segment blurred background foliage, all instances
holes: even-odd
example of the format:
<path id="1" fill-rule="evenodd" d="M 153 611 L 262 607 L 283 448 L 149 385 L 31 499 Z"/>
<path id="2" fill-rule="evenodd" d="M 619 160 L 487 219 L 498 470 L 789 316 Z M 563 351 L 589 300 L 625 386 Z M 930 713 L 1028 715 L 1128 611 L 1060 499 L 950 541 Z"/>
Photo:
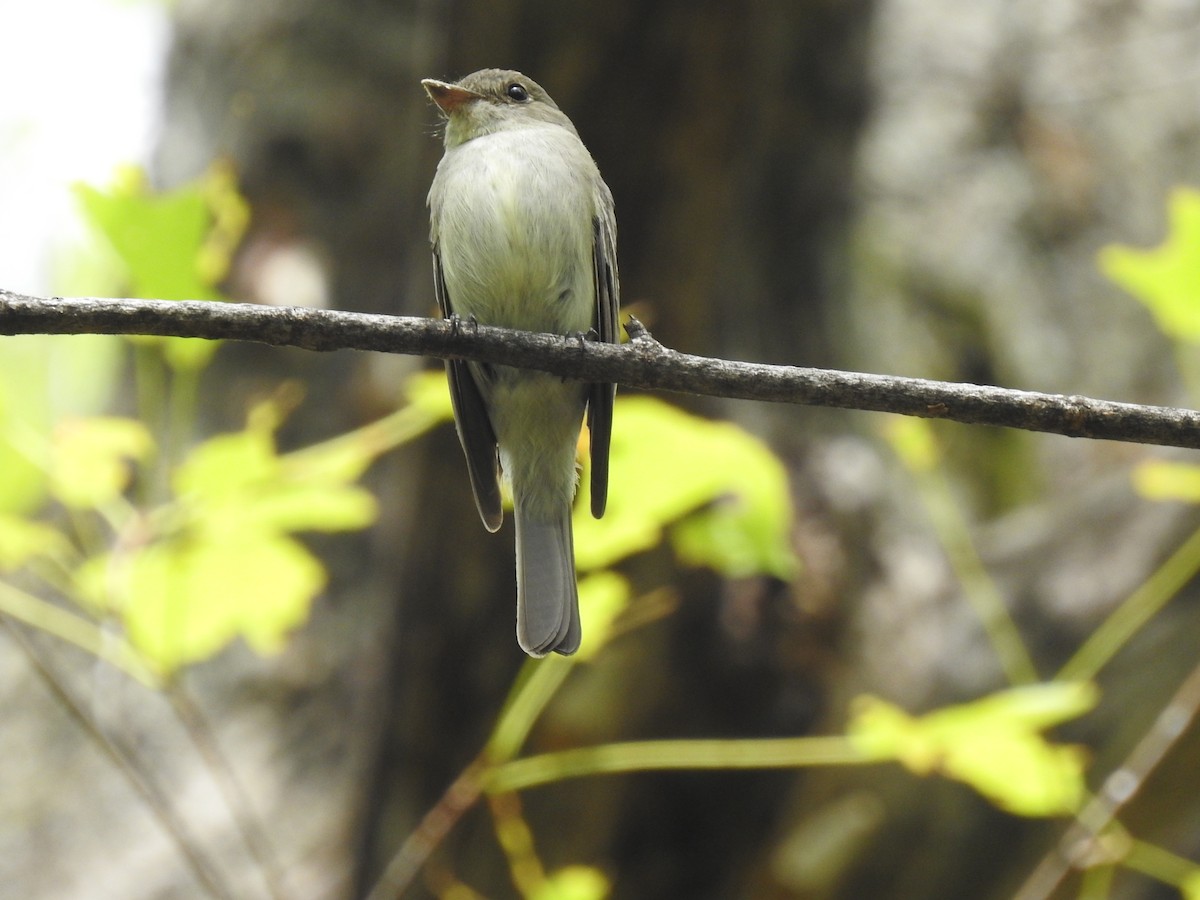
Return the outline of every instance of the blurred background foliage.
<path id="1" fill-rule="evenodd" d="M 577 658 L 525 661 L 514 646 L 511 530 L 491 538 L 477 526 L 438 368 L 424 360 L 172 340 L 6 337 L 0 367 L 0 703 L 0 874 L 19 897 L 365 896 L 534 897 L 990 898 L 1011 896 L 1154 723 L 1196 661 L 1199 475 L 1189 453 L 882 417 L 693 398 L 620 397 L 608 516 L 575 523 L 587 641 Z M 756 2 L 454 3 L 183 0 L 156 10 L 168 40 L 151 158 L 70 193 L 89 231 L 47 265 L 47 291 L 316 305 L 414 315 L 433 313 L 424 196 L 441 148 L 419 81 L 502 64 L 537 77 L 573 119 L 617 198 L 624 303 L 666 344 L 697 354 L 876 371 L 1173 405 L 1200 403 L 1200 194 L 1200 7 L 1176 0 Z M 1056 896 L 1200 897 L 1199 730 L 1184 721 L 1178 743 Z M 109 93 L 69 121 L 95 130 L 132 98 Z M 90 75 L 65 63 L 68 91 L 33 116 L 59 117 Z M 21 130 L 12 128 L 0 149 L 20 157 Z M 127 9 L 88 1 L 117 22 Z"/>

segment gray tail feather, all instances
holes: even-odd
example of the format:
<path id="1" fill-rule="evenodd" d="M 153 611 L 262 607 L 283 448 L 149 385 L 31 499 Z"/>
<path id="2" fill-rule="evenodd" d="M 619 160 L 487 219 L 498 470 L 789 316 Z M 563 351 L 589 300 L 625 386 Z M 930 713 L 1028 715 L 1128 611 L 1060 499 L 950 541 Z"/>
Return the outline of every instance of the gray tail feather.
<path id="1" fill-rule="evenodd" d="M 541 657 L 552 651 L 565 655 L 572 654 L 578 649 L 581 635 L 573 554 L 573 541 L 569 506 L 555 521 L 545 522 L 531 519 L 519 506 L 515 511 L 517 586 L 517 639 L 522 649 L 532 657 Z"/>

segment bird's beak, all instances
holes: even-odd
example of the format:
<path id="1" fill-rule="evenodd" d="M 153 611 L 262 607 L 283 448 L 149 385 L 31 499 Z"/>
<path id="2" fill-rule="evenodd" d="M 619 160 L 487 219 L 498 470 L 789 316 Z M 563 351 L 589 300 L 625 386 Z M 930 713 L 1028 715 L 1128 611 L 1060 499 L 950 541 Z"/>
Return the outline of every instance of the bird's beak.
<path id="1" fill-rule="evenodd" d="M 444 82 L 432 79 L 424 79 L 421 83 L 430 98 L 446 115 L 450 115 L 466 104 L 482 98 L 482 95 L 454 84 Z"/>

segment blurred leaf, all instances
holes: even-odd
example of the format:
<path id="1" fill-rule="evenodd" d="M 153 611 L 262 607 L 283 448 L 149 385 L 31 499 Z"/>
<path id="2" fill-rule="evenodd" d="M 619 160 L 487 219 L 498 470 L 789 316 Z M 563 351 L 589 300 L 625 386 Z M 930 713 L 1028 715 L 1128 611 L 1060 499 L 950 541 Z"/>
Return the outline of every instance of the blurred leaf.
<path id="1" fill-rule="evenodd" d="M 48 461 L 46 457 L 53 423 L 64 415 L 81 416 L 94 414 L 106 406 L 112 395 L 121 362 L 121 342 L 113 336 L 58 336 L 24 335 L 4 337 L 4 353 L 0 355 L 0 510 L 18 513 L 31 512 L 43 503 L 46 497 Z"/>
<path id="2" fill-rule="evenodd" d="M 628 581 L 615 573 L 608 571 L 600 571 L 583 577 L 579 582 L 578 589 L 583 639 L 579 650 L 574 659 L 581 662 L 593 659 L 609 640 L 613 622 L 627 608 L 632 592 Z"/>
<path id="3" fill-rule="evenodd" d="M 1089 683 L 1046 683 L 1007 690 L 968 704 L 944 708 L 918 718 L 878 698 L 860 697 L 847 733 L 862 752 L 877 758 L 894 758 L 919 776 L 936 771 L 971 785 L 1002 809 L 1028 817 L 1074 813 L 1085 794 L 1083 771 L 1086 758 L 1083 748 L 1049 743 L 1039 732 L 1091 710 L 1097 701 L 1097 690 Z"/>
<path id="4" fill-rule="evenodd" d="M 246 487 L 275 476 L 278 472 L 278 460 L 275 454 L 273 435 L 269 430 L 249 428 L 245 431 L 214 436 L 196 447 L 175 471 L 172 482 L 176 495 L 186 502 L 202 501 L 209 502 L 216 498 L 241 496 Z"/>
<path id="5" fill-rule="evenodd" d="M 18 430 L 12 421 L 6 419 L 3 408 L 3 397 L 0 395 L 0 512 L 19 513 L 32 512 L 43 503 L 46 493 L 46 479 L 44 470 L 15 443 L 10 435 Z"/>
<path id="6" fill-rule="evenodd" d="M 369 526 L 377 519 L 378 504 L 370 491 L 355 485 L 339 485 L 332 483 L 294 483 L 285 477 L 275 486 L 267 488 L 247 507 L 240 512 L 236 502 L 227 507 L 228 518 L 218 516 L 214 510 L 214 519 L 231 526 L 238 520 L 237 528 L 255 528 L 274 529 L 285 532 L 302 531 L 330 532 L 356 530 Z"/>
<path id="7" fill-rule="evenodd" d="M 279 651 L 288 633 L 306 620 L 310 603 L 326 583 L 322 565 L 299 543 L 280 534 L 243 532 L 226 537 L 181 538 L 155 544 L 133 555 L 110 554 L 90 560 L 77 574 L 81 593 L 101 608 L 119 613 L 131 642 L 164 674 L 181 666 L 209 658 L 239 635 L 262 654 Z"/>
<path id="8" fill-rule="evenodd" d="M 213 437 L 196 448 L 174 473 L 173 484 L 176 495 L 186 507 L 194 527 L 215 535 L 265 530 L 290 531 L 310 530 L 325 531 L 353 530 L 370 525 L 378 514 L 374 497 L 362 487 L 348 483 L 361 472 L 354 466 L 328 467 L 292 466 L 276 454 L 273 430 L 278 420 L 260 417 L 257 425 L 253 413 L 247 431 Z"/>
<path id="9" fill-rule="evenodd" d="M 1164 333 L 1175 339 L 1193 342 L 1200 341 L 1200 191 L 1189 188 L 1176 188 L 1168 199 L 1169 233 L 1165 241 L 1153 250 L 1143 250 L 1115 244 L 1101 249 L 1098 261 L 1103 273 L 1147 307 Z"/>
<path id="10" fill-rule="evenodd" d="M 1186 877 L 1182 884 L 1179 885 L 1184 900 L 1200 900 L 1200 870 Z"/>
<path id="11" fill-rule="evenodd" d="M 202 178 L 169 192 L 153 193 L 142 170 L 129 165 L 118 170 L 114 185 L 105 191 L 81 183 L 74 188 L 86 222 L 111 245 L 124 268 L 132 296 L 172 300 L 223 300 L 215 286 L 227 273 L 233 255 L 249 221 L 249 206 L 237 192 L 234 172 L 228 164 L 215 163 Z M 162 347 L 166 361 L 175 369 L 197 369 L 208 363 L 219 342 L 194 339 L 139 336 L 130 340 Z"/>
<path id="12" fill-rule="evenodd" d="M 606 876 L 598 869 L 582 866 L 569 866 L 550 873 L 547 877 L 534 891 L 527 895 L 529 900 L 602 900 L 610 895 L 611 887 Z"/>
<path id="13" fill-rule="evenodd" d="M 432 421 L 450 421 L 454 417 L 445 372 L 441 370 L 421 372 L 409 377 L 404 384 L 404 392 L 408 405 L 424 411 Z"/>
<path id="14" fill-rule="evenodd" d="M 10 572 L 19 568 L 33 558 L 60 555 L 69 550 L 70 544 L 66 537 L 53 527 L 38 521 L 28 520 L 17 516 L 0 513 L 0 571 Z"/>
<path id="15" fill-rule="evenodd" d="M 200 369 L 207 365 L 219 346 L 219 341 L 194 338 L 133 336 L 131 340 L 142 341 L 161 345 L 163 357 L 172 368 L 177 370 Z"/>
<path id="16" fill-rule="evenodd" d="M 600 568 L 660 543 L 663 529 L 678 522 L 671 535 L 677 552 L 689 564 L 710 566 L 733 577 L 766 572 L 786 579 L 794 573 L 796 562 L 790 546 L 791 505 L 787 479 L 783 466 L 763 443 L 735 425 L 698 418 L 653 398 L 633 397 L 617 402 L 611 450 L 613 481 L 620 488 L 611 492 L 604 520 L 591 519 L 585 478 L 575 520 L 577 563 L 581 569 Z M 712 504 L 685 523 L 679 520 Z"/>
<path id="17" fill-rule="evenodd" d="M 219 160 L 211 164 L 197 185 L 208 207 L 211 223 L 197 257 L 197 266 L 201 282 L 210 285 L 218 284 L 227 276 L 233 258 L 250 222 L 251 212 L 249 202 L 239 193 L 236 170 L 227 160 Z"/>
<path id="18" fill-rule="evenodd" d="M 1188 463 L 1153 460 L 1141 463 L 1133 471 L 1133 483 L 1137 492 L 1147 499 L 1158 501 L 1180 501 L 1190 503 L 1200 503 L 1200 466 Z"/>
<path id="19" fill-rule="evenodd" d="M 349 481 L 357 478 L 382 454 L 411 441 L 452 417 L 445 376 L 440 372 L 420 372 L 405 381 L 406 403 L 394 412 L 368 424 L 318 444 L 290 453 L 283 457 L 289 471 L 297 478 L 330 479 Z"/>
<path id="20" fill-rule="evenodd" d="M 126 166 L 119 169 L 115 183 L 106 191 L 82 184 L 74 188 L 87 222 L 107 239 L 126 267 L 133 293 L 138 297 L 165 299 L 219 299 L 220 295 L 212 289 L 212 282 L 202 279 L 199 269 L 199 256 L 211 225 L 211 215 L 200 183 L 192 183 L 172 191 L 156 194 L 149 189 L 144 172 L 138 168 Z"/>
<path id="21" fill-rule="evenodd" d="M 320 561 L 289 534 L 299 530 L 353 530 L 371 524 L 377 513 L 375 497 L 352 481 L 359 468 L 294 465 L 277 455 L 274 433 L 286 414 L 282 401 L 269 401 L 252 410 L 245 431 L 217 436 L 197 446 L 173 474 L 174 503 L 149 516 L 141 527 L 158 529 L 141 544 L 129 541 L 118 551 L 91 559 L 78 573 L 78 587 L 84 598 L 102 610 L 120 615 L 131 642 L 163 673 L 209 657 L 240 635 L 259 652 L 277 651 L 290 631 L 305 620 L 312 601 L 327 579 Z"/>
<path id="22" fill-rule="evenodd" d="M 882 432 L 896 454 L 911 472 L 927 472 L 937 467 L 941 459 L 941 450 L 928 422 L 918 418 L 906 416 L 888 418 Z"/>
<path id="23" fill-rule="evenodd" d="M 132 477 L 130 462 L 143 460 L 154 451 L 154 441 L 142 423 L 132 419 L 98 417 L 86 419 L 67 419 L 57 424 L 52 438 L 51 459 L 51 492 L 65 506 L 78 509 L 95 509 L 113 500 L 123 492 Z"/>

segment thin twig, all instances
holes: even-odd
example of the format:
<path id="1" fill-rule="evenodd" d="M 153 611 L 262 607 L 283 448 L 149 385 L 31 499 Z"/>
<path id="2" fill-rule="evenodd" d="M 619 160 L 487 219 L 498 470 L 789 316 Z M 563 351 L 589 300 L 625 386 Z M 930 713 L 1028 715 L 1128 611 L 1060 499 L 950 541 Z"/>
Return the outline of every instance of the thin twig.
<path id="1" fill-rule="evenodd" d="M 433 852 L 466 811 L 476 803 L 481 795 L 481 777 L 484 767 L 482 760 L 476 760 L 463 771 L 446 790 L 436 805 L 428 811 L 416 828 L 406 839 L 391 860 L 379 880 L 365 900 L 392 900 L 399 897 L 407 889 Z"/>
<path id="2" fill-rule="evenodd" d="M 902 377 L 731 361 L 678 353 L 654 341 L 637 322 L 630 323 L 631 343 L 620 346 L 484 326 L 464 328 L 442 320 L 361 314 L 317 309 L 184 301 L 37 298 L 0 290 L 0 334 L 141 334 L 241 340 L 320 351 L 350 349 L 468 359 L 540 370 L 587 382 L 616 382 L 630 387 L 732 398 L 886 412 L 1090 438 L 1200 449 L 1200 411 Z"/>
<path id="3" fill-rule="evenodd" d="M 274 900 L 282 900 L 286 895 L 283 885 L 283 873 L 274 849 L 230 761 L 221 748 L 213 729 L 203 712 L 181 683 L 173 682 L 166 686 L 165 693 L 175 713 L 221 793 L 227 808 L 248 852 L 260 871 L 270 897 Z"/>
<path id="4" fill-rule="evenodd" d="M 52 671 L 39 649 L 21 627 L 5 616 L 0 616 L 0 622 L 23 653 L 33 670 L 72 720 L 87 733 L 94 746 L 104 754 L 141 798 L 152 815 L 169 836 L 199 886 L 211 897 L 231 900 L 235 895 L 201 852 L 175 811 L 170 799 L 156 783 L 142 773 L 129 751 L 101 729 L 87 714 L 56 673 Z"/>
<path id="5" fill-rule="evenodd" d="M 1073 868 L 1083 868 L 1097 840 L 1144 785 L 1148 778 L 1192 724 L 1200 711 L 1200 665 L 1192 670 L 1160 713 L 1152 726 L 1130 753 L 1124 763 L 1107 777 L 1101 789 L 1086 805 L 1052 850 L 1043 859 L 1016 895 L 1014 900 L 1047 900 Z"/>

